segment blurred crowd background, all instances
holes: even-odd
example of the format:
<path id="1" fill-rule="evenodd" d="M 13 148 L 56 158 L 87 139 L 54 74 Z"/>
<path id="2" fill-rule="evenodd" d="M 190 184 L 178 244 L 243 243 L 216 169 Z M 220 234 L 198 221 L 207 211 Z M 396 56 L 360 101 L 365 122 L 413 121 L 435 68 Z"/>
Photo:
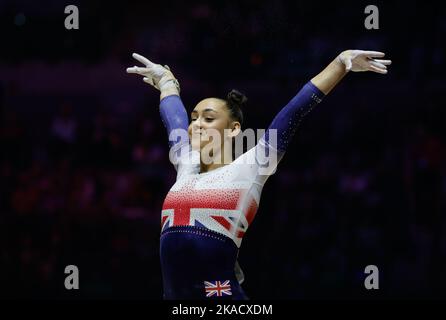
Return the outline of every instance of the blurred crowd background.
<path id="1" fill-rule="evenodd" d="M 246 277 L 244 288 L 251 299 L 364 298 L 446 298 L 446 78 L 446 9 L 439 3 L 421 1 L 375 2 L 380 11 L 380 30 L 364 29 L 366 1 L 289 1 L 197 2 L 180 1 L 104 2 L 0 1 L 0 99 L 1 113 L 0 284 L 2 297 L 39 298 L 119 298 L 162 299 L 162 286 L 159 259 L 160 216 L 163 199 L 175 179 L 175 171 L 168 159 L 167 135 L 159 117 L 159 94 L 138 76 L 125 74 L 125 68 L 137 64 L 130 56 L 135 51 L 158 63 L 168 64 L 181 83 L 183 101 L 189 113 L 198 101 L 209 96 L 223 97 L 234 87 L 248 95 L 245 128 L 266 128 L 276 114 L 305 83 L 345 49 L 366 49 L 383 51 L 394 62 L 387 76 L 369 73 L 351 73 L 302 123 L 282 163 L 264 187 L 259 211 L 242 244 L 239 260 Z M 68 291 L 64 289 L 65 266 L 74 264 L 80 269 L 80 291 Z M 80 14 L 80 30 L 64 29 L 64 6 L 77 4 Z M 380 272 L 380 290 L 369 291 L 364 288 L 365 266 L 376 265 Z"/>

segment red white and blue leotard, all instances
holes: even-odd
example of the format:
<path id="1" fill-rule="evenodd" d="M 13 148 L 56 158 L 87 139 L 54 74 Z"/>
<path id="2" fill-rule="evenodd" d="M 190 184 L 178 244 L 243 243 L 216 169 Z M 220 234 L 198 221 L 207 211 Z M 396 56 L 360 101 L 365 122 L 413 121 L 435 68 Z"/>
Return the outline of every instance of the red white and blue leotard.
<path id="1" fill-rule="evenodd" d="M 276 116 L 268 129 L 277 129 L 277 145 L 270 143 L 270 134 L 268 130 L 255 147 L 247 151 L 229 164 L 205 173 L 200 173 L 199 155 L 197 151 L 192 151 L 188 139 L 179 141 L 170 141 L 171 148 L 182 151 L 174 161 L 177 172 L 177 179 L 167 195 L 162 208 L 161 225 L 160 254 L 163 277 L 164 295 L 165 299 L 202 299 L 206 298 L 227 299 L 246 299 L 235 270 L 238 253 L 243 237 L 254 218 L 259 205 L 262 189 L 264 184 L 282 157 L 301 118 L 323 99 L 324 94 L 309 81 L 299 92 Z M 161 100 L 160 111 L 163 122 L 169 133 L 176 129 L 187 130 L 188 120 L 186 112 L 179 96 L 172 95 Z M 277 161 L 267 163 L 267 155 L 275 151 Z"/>

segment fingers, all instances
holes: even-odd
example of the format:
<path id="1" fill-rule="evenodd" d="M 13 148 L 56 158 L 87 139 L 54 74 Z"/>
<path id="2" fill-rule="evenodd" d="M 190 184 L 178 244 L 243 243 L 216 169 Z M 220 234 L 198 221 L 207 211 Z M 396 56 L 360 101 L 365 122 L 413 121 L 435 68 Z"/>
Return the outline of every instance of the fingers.
<path id="1" fill-rule="evenodd" d="M 370 64 L 369 70 L 377 73 L 383 74 L 387 74 L 388 70 L 387 72 L 387 69 L 378 68 L 378 67 L 371 65 Z"/>
<path id="2" fill-rule="evenodd" d="M 144 76 L 143 81 L 153 86 L 155 86 L 155 84 L 152 78 L 145 77 Z"/>
<path id="3" fill-rule="evenodd" d="M 386 65 L 383 64 L 375 60 L 370 60 L 369 63 L 374 66 L 380 69 L 387 69 Z"/>
<path id="4" fill-rule="evenodd" d="M 126 72 L 129 73 L 137 73 L 136 71 L 137 67 L 135 65 L 134 67 L 130 67 L 126 69 Z"/>
<path id="5" fill-rule="evenodd" d="M 385 56 L 385 53 L 376 51 L 363 51 L 359 54 L 364 55 L 370 58 L 380 58 Z"/>
<path id="6" fill-rule="evenodd" d="M 144 75 L 150 72 L 149 68 L 146 68 L 134 66 L 126 69 L 127 73 L 131 73 L 135 74 Z"/>
<path id="7" fill-rule="evenodd" d="M 391 65 L 392 61 L 390 60 L 384 60 L 378 59 L 374 59 L 374 61 L 375 61 L 387 66 L 387 65 Z"/>
<path id="8" fill-rule="evenodd" d="M 387 73 L 387 65 L 389 65 L 391 64 L 391 60 L 372 59 L 370 61 L 369 59 L 370 69 L 370 70 L 378 73 L 385 74 Z"/>
<path id="9" fill-rule="evenodd" d="M 148 67 L 152 66 L 154 64 L 151 61 L 144 57 L 136 53 L 133 53 L 132 56 L 134 58 L 143 64 Z"/>

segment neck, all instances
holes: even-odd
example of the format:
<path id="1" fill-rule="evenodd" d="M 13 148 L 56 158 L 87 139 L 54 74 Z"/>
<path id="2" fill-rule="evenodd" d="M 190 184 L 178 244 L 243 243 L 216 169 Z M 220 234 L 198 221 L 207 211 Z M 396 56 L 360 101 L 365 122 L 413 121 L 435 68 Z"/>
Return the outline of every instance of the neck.
<path id="1" fill-rule="evenodd" d="M 211 163 L 207 164 L 203 163 L 200 159 L 200 173 L 212 171 L 213 170 L 224 166 L 232 162 L 233 161 L 232 156 L 232 150 L 229 148 L 223 148 L 225 152 L 222 152 L 222 148 L 218 148 L 220 149 L 215 150 L 214 154 L 212 154 L 212 158 L 213 160 Z M 201 159 L 203 159 L 203 156 L 201 156 Z"/>

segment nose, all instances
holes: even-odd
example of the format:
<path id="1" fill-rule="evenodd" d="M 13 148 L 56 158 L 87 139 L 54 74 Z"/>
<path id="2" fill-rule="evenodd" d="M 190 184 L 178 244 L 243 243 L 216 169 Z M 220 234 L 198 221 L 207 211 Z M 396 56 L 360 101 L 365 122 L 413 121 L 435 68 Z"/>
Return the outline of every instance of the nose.
<path id="1" fill-rule="evenodd" d="M 202 120 L 199 119 L 195 120 L 192 124 L 192 128 L 194 132 L 197 131 L 201 130 L 202 126 L 201 125 L 201 121 Z"/>

